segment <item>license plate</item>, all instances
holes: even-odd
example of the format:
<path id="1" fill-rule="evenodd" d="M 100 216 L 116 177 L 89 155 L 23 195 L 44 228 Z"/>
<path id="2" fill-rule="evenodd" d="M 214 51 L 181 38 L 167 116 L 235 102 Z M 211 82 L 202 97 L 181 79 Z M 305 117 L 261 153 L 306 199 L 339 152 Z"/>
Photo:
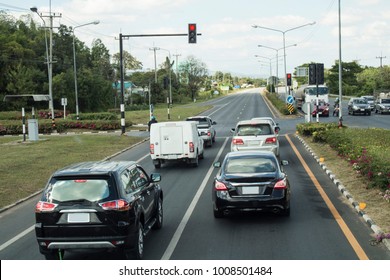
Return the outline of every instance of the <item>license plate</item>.
<path id="1" fill-rule="evenodd" d="M 68 215 L 67 219 L 68 223 L 86 223 L 90 222 L 90 217 L 89 213 L 68 213 Z"/>
<path id="2" fill-rule="evenodd" d="M 248 145 L 251 146 L 259 145 L 260 143 L 260 141 L 248 141 Z"/>
<path id="3" fill-rule="evenodd" d="M 252 194 L 259 194 L 260 192 L 260 188 L 258 187 L 242 187 L 242 193 L 243 195 Z"/>
<path id="4" fill-rule="evenodd" d="M 360 111 L 365 111 L 365 109 L 360 109 Z"/>

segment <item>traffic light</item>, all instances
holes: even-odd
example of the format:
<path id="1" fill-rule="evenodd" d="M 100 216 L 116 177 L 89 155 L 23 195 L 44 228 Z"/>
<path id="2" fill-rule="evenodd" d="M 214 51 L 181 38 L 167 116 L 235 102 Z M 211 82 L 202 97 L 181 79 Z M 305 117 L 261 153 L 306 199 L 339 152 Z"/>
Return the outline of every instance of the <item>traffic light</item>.
<path id="1" fill-rule="evenodd" d="M 287 86 L 291 86 L 292 84 L 292 78 L 291 73 L 287 73 L 286 76 L 286 80 Z"/>
<path id="2" fill-rule="evenodd" d="M 188 24 L 188 42 L 193 44 L 197 42 L 197 34 L 196 25 L 195 23 L 192 23 Z"/>
<path id="3" fill-rule="evenodd" d="M 317 84 L 324 84 L 324 64 L 322 64 L 318 63 L 317 65 L 316 63 L 316 78 Z"/>
<path id="4" fill-rule="evenodd" d="M 316 75 L 316 64 L 312 63 L 313 64 L 309 64 L 309 85 L 315 85 L 317 80 Z"/>

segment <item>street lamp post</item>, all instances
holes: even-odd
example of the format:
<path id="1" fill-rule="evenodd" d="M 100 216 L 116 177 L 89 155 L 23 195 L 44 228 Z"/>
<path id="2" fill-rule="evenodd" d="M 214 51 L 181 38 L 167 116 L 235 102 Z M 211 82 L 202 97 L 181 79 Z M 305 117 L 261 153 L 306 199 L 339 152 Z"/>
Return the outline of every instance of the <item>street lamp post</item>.
<path id="1" fill-rule="evenodd" d="M 255 55 L 255 57 L 259 57 L 262 58 L 267 59 L 269 60 L 270 72 L 270 77 L 272 80 L 273 81 L 272 76 L 272 65 L 271 61 L 273 58 L 266 57 L 258 55 Z M 272 86 L 271 88 L 271 92 L 273 92 L 272 90 Z M 259 61 L 257 62 L 261 62 L 263 61 Z M 274 83 L 272 81 L 272 83 L 273 85 Z"/>
<path id="2" fill-rule="evenodd" d="M 278 56 L 279 58 L 278 54 L 279 50 L 284 49 L 282 48 L 277 49 L 275 48 L 263 45 L 258 45 L 258 47 L 261 47 L 270 49 L 276 51 L 276 76 L 278 79 Z M 297 46 L 297 44 L 293 44 L 285 47 L 286 48 L 294 46 Z M 276 87 L 277 93 L 278 91 L 278 87 Z"/>
<path id="3" fill-rule="evenodd" d="M 101 23 L 98 21 L 94 21 L 92 22 L 80 25 L 73 27 L 73 31 L 72 29 L 73 35 L 73 49 L 74 67 L 74 75 L 75 93 L 76 112 L 76 117 L 78 121 L 79 119 L 79 109 L 78 96 L 77 77 L 76 60 L 76 56 L 75 39 L 75 35 L 74 33 L 76 28 L 77 28 L 88 25 L 95 24 L 95 25 Z"/>
<path id="4" fill-rule="evenodd" d="M 253 28 L 260 28 L 269 30 L 279 32 L 283 34 L 283 42 L 284 60 L 284 71 L 285 89 L 285 94 L 287 94 L 287 88 L 286 77 L 287 73 L 286 66 L 286 53 L 285 38 L 285 34 L 290 31 L 295 30 L 309 25 L 313 25 L 317 22 L 312 22 L 310 23 L 309 23 L 292 28 L 285 30 L 281 30 L 265 27 L 257 25 L 252 25 Z"/>

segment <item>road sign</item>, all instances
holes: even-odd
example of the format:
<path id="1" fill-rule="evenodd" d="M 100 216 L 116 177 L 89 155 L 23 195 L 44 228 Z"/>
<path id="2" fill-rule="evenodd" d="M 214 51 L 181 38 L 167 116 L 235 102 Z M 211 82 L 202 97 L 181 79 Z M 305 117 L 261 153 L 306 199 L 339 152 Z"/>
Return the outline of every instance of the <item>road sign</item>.
<path id="1" fill-rule="evenodd" d="M 287 96 L 286 101 L 288 104 L 293 104 L 294 103 L 294 99 L 292 95 L 288 95 L 290 96 Z"/>

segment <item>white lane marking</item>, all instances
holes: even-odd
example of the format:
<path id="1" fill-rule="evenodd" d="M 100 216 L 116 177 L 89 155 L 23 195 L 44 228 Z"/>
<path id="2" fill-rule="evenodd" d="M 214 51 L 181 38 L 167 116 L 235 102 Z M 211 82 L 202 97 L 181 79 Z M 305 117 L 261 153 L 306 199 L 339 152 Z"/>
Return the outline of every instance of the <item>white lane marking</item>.
<path id="1" fill-rule="evenodd" d="M 138 163 L 145 159 L 147 157 L 151 155 L 149 153 L 147 154 L 136 161 Z"/>
<path id="2" fill-rule="evenodd" d="M 17 241 L 29 233 L 34 230 L 35 226 L 36 225 L 32 225 L 32 226 L 28 228 L 11 239 L 4 243 L 0 246 L 0 251 L 4 250 L 6 248 L 12 244 L 13 243 Z"/>
<path id="3" fill-rule="evenodd" d="M 169 260 L 173 252 L 177 245 L 182 234 L 197 203 L 209 179 L 214 168 L 215 167 L 211 166 L 208 171 L 198 190 L 186 212 L 182 219 L 171 240 L 161 259 L 162 260 Z M 213 162 L 214 162 L 219 158 L 223 151 L 229 138 L 230 137 L 227 137 L 224 142 Z"/>

